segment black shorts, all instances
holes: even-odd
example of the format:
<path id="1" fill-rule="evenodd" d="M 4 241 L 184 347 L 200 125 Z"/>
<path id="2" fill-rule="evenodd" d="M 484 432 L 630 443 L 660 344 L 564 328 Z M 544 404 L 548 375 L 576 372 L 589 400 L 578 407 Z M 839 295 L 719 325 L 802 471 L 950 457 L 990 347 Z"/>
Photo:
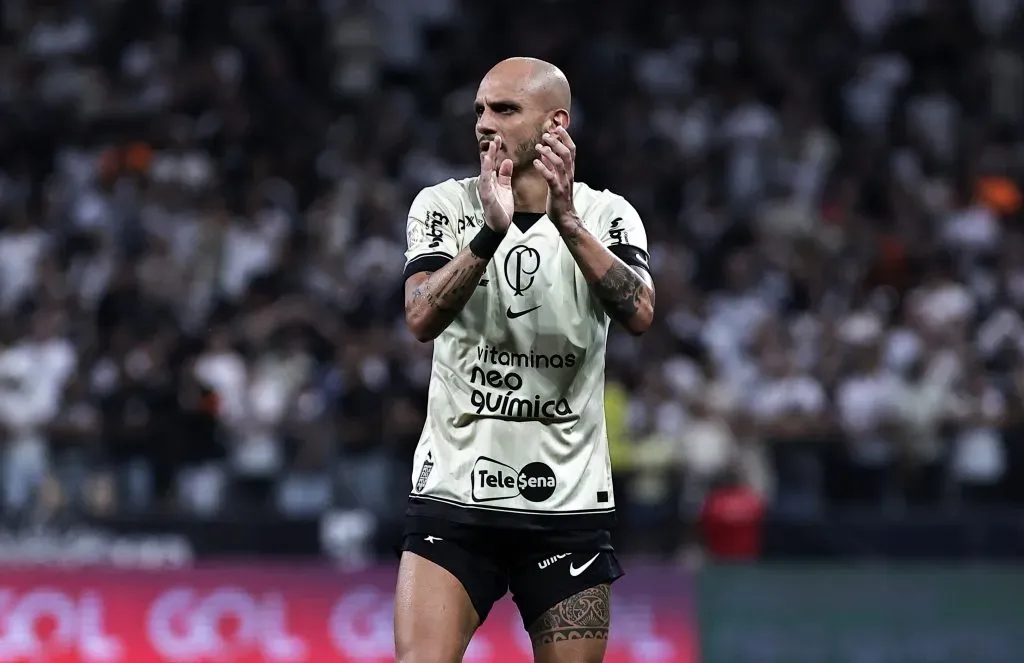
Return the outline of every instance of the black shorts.
<path id="1" fill-rule="evenodd" d="M 525 627 L 529 627 L 548 610 L 567 598 L 594 586 L 613 582 L 624 574 L 610 544 L 610 534 L 606 531 L 582 532 L 544 532 L 462 525 L 420 518 L 408 518 L 401 550 L 412 552 L 433 562 L 453 574 L 465 588 L 481 621 L 486 618 L 494 603 L 511 590 Z"/>

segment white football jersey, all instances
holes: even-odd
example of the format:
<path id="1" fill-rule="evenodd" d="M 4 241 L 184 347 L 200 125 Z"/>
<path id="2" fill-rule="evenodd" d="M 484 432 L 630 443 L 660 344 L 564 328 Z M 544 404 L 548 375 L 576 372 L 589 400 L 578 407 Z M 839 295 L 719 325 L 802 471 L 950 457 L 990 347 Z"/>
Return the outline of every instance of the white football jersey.
<path id="1" fill-rule="evenodd" d="M 435 341 L 426 421 L 415 455 L 409 515 L 436 517 L 463 523 L 513 527 L 572 529 L 608 528 L 614 520 L 614 503 L 604 408 L 605 353 L 609 319 L 553 224 L 543 215 L 518 214 L 464 309 Z M 415 199 L 409 212 L 406 275 L 437 270 L 467 246 L 484 223 L 476 179 L 450 180 L 423 190 Z M 647 237 L 636 210 L 621 196 L 575 183 L 574 206 L 588 229 L 626 263 L 647 270 Z"/>

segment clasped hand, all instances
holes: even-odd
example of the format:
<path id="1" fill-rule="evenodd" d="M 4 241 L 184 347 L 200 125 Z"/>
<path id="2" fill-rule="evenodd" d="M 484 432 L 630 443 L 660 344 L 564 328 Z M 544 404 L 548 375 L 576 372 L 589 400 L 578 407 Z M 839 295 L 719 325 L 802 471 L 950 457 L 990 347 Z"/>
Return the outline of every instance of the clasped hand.
<path id="1" fill-rule="evenodd" d="M 481 152 L 481 172 L 479 180 L 479 192 L 485 215 L 485 222 L 491 229 L 503 234 L 509 229 L 514 212 L 514 199 L 512 185 L 513 161 L 507 158 L 497 163 L 498 151 L 501 146 L 501 138 L 495 137 L 487 143 L 487 149 Z"/>
<path id="2" fill-rule="evenodd" d="M 557 126 L 554 131 L 542 134 L 542 143 L 535 145 L 540 157 L 534 160 L 534 165 L 548 183 L 547 216 L 557 226 L 569 225 L 575 218 L 576 214 L 573 202 L 574 186 L 574 172 L 576 147 L 565 128 Z"/>
<path id="3" fill-rule="evenodd" d="M 539 156 L 532 164 L 544 178 L 548 186 L 546 209 L 547 217 L 557 226 L 567 226 L 575 220 L 576 214 L 573 202 L 574 184 L 574 170 L 576 147 L 566 130 L 559 126 L 552 132 L 543 133 L 540 143 L 535 146 Z M 481 154 L 481 173 L 479 183 L 479 190 L 487 224 L 493 229 L 502 233 L 508 230 L 514 211 L 514 202 L 512 188 L 513 162 L 507 158 L 497 163 L 501 139 L 495 136 Z"/>

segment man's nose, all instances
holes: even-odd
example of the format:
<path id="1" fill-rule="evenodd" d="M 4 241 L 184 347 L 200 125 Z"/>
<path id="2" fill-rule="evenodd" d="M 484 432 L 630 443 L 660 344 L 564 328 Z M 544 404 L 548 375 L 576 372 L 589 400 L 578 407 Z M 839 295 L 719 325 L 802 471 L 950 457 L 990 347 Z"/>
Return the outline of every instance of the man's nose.
<path id="1" fill-rule="evenodd" d="M 476 126 L 477 134 L 481 136 L 491 136 L 496 135 L 497 131 L 491 114 L 486 111 L 477 119 Z"/>

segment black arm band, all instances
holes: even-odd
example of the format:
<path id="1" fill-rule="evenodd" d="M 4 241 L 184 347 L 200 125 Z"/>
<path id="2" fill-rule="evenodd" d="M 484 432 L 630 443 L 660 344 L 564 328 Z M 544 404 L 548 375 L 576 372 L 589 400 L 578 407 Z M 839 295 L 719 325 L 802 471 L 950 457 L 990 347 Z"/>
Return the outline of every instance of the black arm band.
<path id="1" fill-rule="evenodd" d="M 506 234 L 495 231 L 485 223 L 475 236 L 470 242 L 469 247 L 472 253 L 481 259 L 488 260 L 493 257 Z"/>

